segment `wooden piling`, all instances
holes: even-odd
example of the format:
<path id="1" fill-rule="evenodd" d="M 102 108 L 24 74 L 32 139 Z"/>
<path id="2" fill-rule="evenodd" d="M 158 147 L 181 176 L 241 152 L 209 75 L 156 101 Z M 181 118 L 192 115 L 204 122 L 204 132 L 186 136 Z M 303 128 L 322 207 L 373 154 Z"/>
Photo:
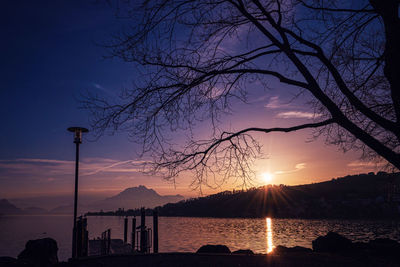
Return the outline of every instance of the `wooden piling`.
<path id="1" fill-rule="evenodd" d="M 141 219 L 140 236 L 140 252 L 144 253 L 147 252 L 146 235 L 145 217 L 145 208 L 141 208 Z"/>
<path id="2" fill-rule="evenodd" d="M 89 246 L 88 248 L 89 239 L 87 227 L 87 217 L 83 218 L 83 240 L 82 251 L 82 255 L 83 257 L 87 257 L 88 256 Z"/>
<path id="3" fill-rule="evenodd" d="M 124 242 L 126 245 L 127 241 L 128 225 L 128 217 L 125 217 L 124 222 Z"/>
<path id="4" fill-rule="evenodd" d="M 132 219 L 132 226 L 131 241 L 132 250 L 133 252 L 135 251 L 136 241 L 135 243 L 136 239 L 135 241 L 136 234 L 135 236 L 136 230 L 136 217 L 135 217 L 133 218 Z"/>
<path id="5" fill-rule="evenodd" d="M 111 251 L 111 229 L 108 229 L 107 232 L 107 255 L 109 255 Z"/>
<path id="6" fill-rule="evenodd" d="M 158 212 L 155 208 L 153 211 L 153 253 L 158 253 Z"/>

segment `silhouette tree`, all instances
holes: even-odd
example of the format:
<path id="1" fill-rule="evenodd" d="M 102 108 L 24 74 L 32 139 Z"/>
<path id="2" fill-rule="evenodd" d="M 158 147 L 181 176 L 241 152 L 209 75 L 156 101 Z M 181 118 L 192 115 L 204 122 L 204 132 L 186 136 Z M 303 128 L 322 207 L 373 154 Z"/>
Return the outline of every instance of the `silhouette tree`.
<path id="1" fill-rule="evenodd" d="M 135 1 L 123 1 L 125 6 L 119 8 L 120 14 L 134 19 L 134 26 L 131 31 L 119 34 L 109 46 L 112 55 L 135 64 L 141 72 L 142 79 L 128 89 L 116 101 L 90 94 L 83 103 L 92 112 L 93 127 L 100 134 L 107 130 L 128 130 L 137 141 L 143 144 L 143 155 L 153 156 L 152 171 L 165 171 L 166 178 L 173 179 L 182 171 L 191 170 L 195 173 L 194 185 L 208 184 L 210 179 L 218 177 L 239 177 L 245 184 L 252 177 L 251 164 L 261 149 L 254 137 L 254 133 L 289 132 L 310 128 L 316 136 L 324 135 L 328 143 L 337 145 L 346 150 L 360 150 L 364 158 L 386 161 L 396 169 L 400 168 L 399 148 L 400 134 L 400 43 L 399 0 L 369 0 L 352 1 L 330 0 L 220 0 L 188 1 L 148 0 L 139 4 Z M 266 87 L 266 82 L 273 78 L 286 85 L 280 90 L 292 90 L 306 99 L 315 115 L 313 122 L 285 128 L 248 128 L 235 131 L 225 131 L 219 127 L 219 119 L 229 111 L 235 101 L 247 101 L 246 96 L 256 81 Z M 195 124 L 206 120 L 212 123 L 212 137 L 206 140 L 191 138 L 185 145 L 176 147 L 170 141 L 168 132 L 182 130 L 192 130 Z"/>

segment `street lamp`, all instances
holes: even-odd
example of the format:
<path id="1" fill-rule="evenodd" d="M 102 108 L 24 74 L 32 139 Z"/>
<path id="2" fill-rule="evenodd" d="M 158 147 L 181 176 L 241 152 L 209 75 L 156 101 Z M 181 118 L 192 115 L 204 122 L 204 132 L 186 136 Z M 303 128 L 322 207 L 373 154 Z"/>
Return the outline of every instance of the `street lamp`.
<path id="1" fill-rule="evenodd" d="M 77 254 L 77 243 L 76 245 L 77 239 L 77 220 L 76 222 L 77 216 L 77 212 L 78 190 L 78 179 L 79 157 L 79 146 L 82 142 L 82 133 L 87 133 L 88 129 L 80 127 L 71 127 L 67 129 L 67 130 L 74 133 L 74 142 L 76 145 L 76 152 L 75 173 L 75 182 L 74 203 L 74 220 L 73 229 L 72 250 L 72 258 L 76 258 Z"/>

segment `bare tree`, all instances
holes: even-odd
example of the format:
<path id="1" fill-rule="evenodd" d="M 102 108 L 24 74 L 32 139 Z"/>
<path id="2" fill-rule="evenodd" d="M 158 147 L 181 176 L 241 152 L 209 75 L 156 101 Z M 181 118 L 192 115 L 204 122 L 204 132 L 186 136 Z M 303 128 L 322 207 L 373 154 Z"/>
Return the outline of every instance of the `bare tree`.
<path id="1" fill-rule="evenodd" d="M 396 0 L 361 0 L 357 2 L 336 0 L 206 0 L 202 1 L 176 0 L 150 0 L 140 3 L 124 1 L 123 15 L 134 19 L 134 26 L 131 31 L 118 35 L 109 47 L 112 55 L 135 64 L 142 73 L 143 79 L 127 90 L 115 101 L 90 94 L 84 102 L 93 114 L 93 127 L 100 134 L 107 130 L 128 130 L 137 141 L 143 144 L 143 155 L 153 156 L 153 171 L 166 171 L 166 177 L 172 179 L 185 170 L 195 171 L 194 185 L 209 184 L 210 179 L 216 180 L 234 176 L 246 184 L 252 176 L 252 162 L 259 154 L 261 149 L 254 137 L 254 133 L 289 132 L 304 129 L 314 129 L 315 136 L 324 135 L 329 143 L 341 146 L 345 150 L 358 148 L 366 157 L 387 162 L 396 169 L 400 168 L 399 148 L 400 134 L 400 41 L 398 7 L 400 2 Z M 218 119 L 230 110 L 232 103 L 238 100 L 246 103 L 248 91 L 256 80 L 263 83 L 272 77 L 287 85 L 284 90 L 293 90 L 309 99 L 310 108 L 317 114 L 313 122 L 285 128 L 249 128 L 236 131 L 225 131 L 219 128 Z M 212 137 L 202 141 L 189 136 L 186 144 L 175 146 L 169 141 L 169 133 L 180 130 L 191 132 L 196 124 L 206 120 L 212 123 Z M 236 49 L 230 49 L 226 44 L 235 41 Z"/>

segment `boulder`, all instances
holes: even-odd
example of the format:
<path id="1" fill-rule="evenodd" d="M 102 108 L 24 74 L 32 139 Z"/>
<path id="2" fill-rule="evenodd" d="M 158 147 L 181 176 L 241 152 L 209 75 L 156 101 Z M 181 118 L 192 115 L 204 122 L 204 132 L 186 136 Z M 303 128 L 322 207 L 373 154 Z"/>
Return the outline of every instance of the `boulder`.
<path id="1" fill-rule="evenodd" d="M 352 248 L 352 241 L 341 235 L 337 233 L 333 232 L 327 232 L 329 233 L 325 236 L 319 237 L 313 241 L 312 242 L 312 247 L 315 252 L 327 252 L 331 253 L 347 251 Z"/>
<path id="2" fill-rule="evenodd" d="M 379 239 L 371 240 L 368 244 L 368 248 L 376 253 L 383 255 L 387 255 L 398 256 L 400 253 L 400 245 L 397 241 L 386 238 L 377 238 Z"/>
<path id="3" fill-rule="evenodd" d="M 227 246 L 223 245 L 211 245 L 207 244 L 199 248 L 196 253 L 219 253 L 230 254 L 231 252 L 229 248 Z"/>
<path id="4" fill-rule="evenodd" d="M 252 250 L 248 249 L 241 249 L 239 250 L 233 251 L 232 254 L 239 254 L 250 255 L 254 255 L 254 252 Z"/>
<path id="5" fill-rule="evenodd" d="M 58 258 L 57 254 L 58 250 L 57 243 L 54 239 L 50 238 L 42 238 L 44 239 L 30 240 L 26 243 L 25 248 L 18 256 L 18 260 L 22 260 L 30 264 L 38 266 L 47 266 L 52 265 L 58 263 Z"/>
<path id="6" fill-rule="evenodd" d="M 5 256 L 1 256 L 0 259 L 0 266 L 8 266 L 6 265 L 10 264 L 8 265 L 15 264 L 17 263 L 17 259 L 12 257 Z"/>

